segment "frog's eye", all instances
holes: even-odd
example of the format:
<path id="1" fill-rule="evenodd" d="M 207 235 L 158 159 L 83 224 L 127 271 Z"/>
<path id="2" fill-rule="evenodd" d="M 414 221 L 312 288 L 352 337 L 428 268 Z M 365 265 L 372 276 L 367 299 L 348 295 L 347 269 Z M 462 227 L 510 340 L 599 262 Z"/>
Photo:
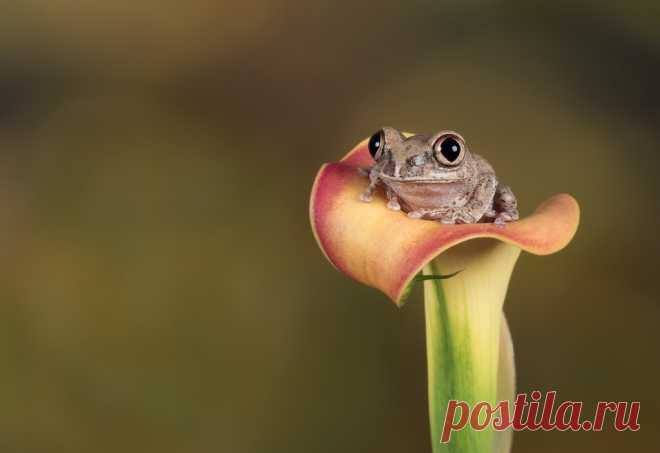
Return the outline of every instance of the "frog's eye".
<path id="1" fill-rule="evenodd" d="M 450 166 L 458 165 L 463 159 L 465 147 L 461 139 L 458 135 L 451 134 L 447 134 L 439 137 L 434 143 L 433 148 L 436 159 L 442 164 Z"/>
<path id="2" fill-rule="evenodd" d="M 379 131 L 373 134 L 369 140 L 368 144 L 368 148 L 371 155 L 376 161 L 379 158 L 385 143 L 383 130 L 379 130 Z"/>

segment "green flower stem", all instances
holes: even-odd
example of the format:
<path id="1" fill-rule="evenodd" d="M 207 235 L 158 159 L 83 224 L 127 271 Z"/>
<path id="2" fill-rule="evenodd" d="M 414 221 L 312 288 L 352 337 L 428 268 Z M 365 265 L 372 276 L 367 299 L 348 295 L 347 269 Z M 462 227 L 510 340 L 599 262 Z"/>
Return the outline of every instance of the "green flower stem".
<path id="1" fill-rule="evenodd" d="M 509 280 L 520 251 L 518 247 L 490 239 L 477 239 L 460 244 L 439 255 L 424 268 L 423 275 L 446 275 L 462 271 L 449 279 L 424 281 L 428 372 L 428 388 L 433 453 L 474 453 L 509 452 L 511 443 L 511 432 L 495 432 L 489 427 L 482 431 L 475 430 L 468 425 L 464 429 L 453 432 L 449 443 L 440 443 L 449 400 L 465 401 L 472 408 L 478 403 L 484 401 L 494 406 L 499 401 L 513 398 L 514 384 L 513 350 L 510 335 L 502 311 Z M 480 422 L 485 419 L 485 411 L 481 413 Z"/>

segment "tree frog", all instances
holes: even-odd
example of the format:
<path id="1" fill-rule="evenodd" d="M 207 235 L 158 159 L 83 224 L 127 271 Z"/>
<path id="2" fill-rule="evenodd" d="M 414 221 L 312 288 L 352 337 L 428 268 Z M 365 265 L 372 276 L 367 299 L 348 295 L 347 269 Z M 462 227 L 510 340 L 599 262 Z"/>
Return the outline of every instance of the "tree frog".
<path id="1" fill-rule="evenodd" d="M 369 138 L 368 149 L 376 164 L 367 170 L 370 183 L 360 199 L 365 202 L 371 201 L 375 189 L 380 183 L 384 187 L 388 201 L 387 208 L 394 210 L 403 210 L 410 218 L 436 220 L 446 224 L 490 222 L 500 225 L 519 219 L 516 197 L 508 186 L 499 183 L 492 167 L 483 157 L 470 152 L 463 137 L 457 132 L 445 130 L 431 135 L 418 134 L 407 137 L 394 128 L 384 127 Z"/>

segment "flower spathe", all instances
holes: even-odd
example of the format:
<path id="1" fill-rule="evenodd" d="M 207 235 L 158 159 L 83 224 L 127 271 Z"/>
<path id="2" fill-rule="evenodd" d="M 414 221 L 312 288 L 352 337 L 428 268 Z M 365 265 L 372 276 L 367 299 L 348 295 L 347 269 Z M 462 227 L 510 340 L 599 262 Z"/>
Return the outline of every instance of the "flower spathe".
<path id="1" fill-rule="evenodd" d="M 568 244 L 576 232 L 579 221 L 579 207 L 574 198 L 567 194 L 555 195 L 541 204 L 532 215 L 502 227 L 486 223 L 455 225 L 444 225 L 438 222 L 410 219 L 403 213 L 387 209 L 384 196 L 376 196 L 371 203 L 360 202 L 359 196 L 369 182 L 357 169 L 372 166 L 373 162 L 364 140 L 340 161 L 323 165 L 316 176 L 311 195 L 310 214 L 314 235 L 327 258 L 340 271 L 362 283 L 381 290 L 399 306 L 406 289 L 414 277 L 433 258 L 453 246 L 473 238 L 494 238 L 517 246 L 523 250 L 538 255 L 547 255 L 558 251 Z"/>
<path id="2" fill-rule="evenodd" d="M 380 290 L 399 306 L 403 303 L 413 278 L 419 273 L 427 275 L 455 275 L 445 280 L 425 280 L 424 288 L 427 348 L 429 406 L 433 452 L 488 453 L 507 453 L 511 449 L 512 431 L 494 432 L 490 429 L 478 430 L 465 429 L 456 433 L 449 444 L 440 441 L 448 400 L 464 401 L 471 405 L 484 401 L 492 403 L 513 399 L 515 391 L 515 371 L 511 336 L 502 309 L 510 278 L 521 250 L 540 255 L 552 254 L 566 246 L 575 234 L 579 221 L 579 207 L 574 198 L 567 194 L 555 195 L 539 205 L 534 213 L 518 221 L 501 226 L 486 223 L 455 225 L 446 225 L 433 221 L 410 219 L 403 213 L 387 209 L 385 198 L 381 192 L 369 203 L 360 202 L 359 197 L 369 182 L 361 170 L 374 164 L 364 140 L 338 162 L 323 165 L 317 175 L 311 192 L 310 215 L 313 232 L 325 256 L 338 270 L 362 283 Z"/>

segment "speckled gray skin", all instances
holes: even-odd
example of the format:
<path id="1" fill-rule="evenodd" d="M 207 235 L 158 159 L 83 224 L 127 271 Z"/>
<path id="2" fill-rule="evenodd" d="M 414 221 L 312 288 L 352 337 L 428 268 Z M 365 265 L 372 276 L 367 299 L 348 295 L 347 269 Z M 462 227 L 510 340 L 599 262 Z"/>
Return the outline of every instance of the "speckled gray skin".
<path id="1" fill-rule="evenodd" d="M 460 135 L 452 131 L 444 131 L 431 135 L 415 135 L 407 138 L 394 128 L 383 128 L 379 133 L 378 147 L 374 146 L 372 153 L 376 163 L 368 172 L 370 182 L 366 190 L 360 197 L 361 201 L 369 202 L 376 187 L 380 184 L 384 186 L 388 200 L 387 207 L 393 210 L 403 210 L 411 218 L 437 220 L 445 224 L 491 222 L 501 224 L 518 219 L 517 200 L 509 187 L 499 183 L 491 165 L 481 156 L 471 153 Z"/>

